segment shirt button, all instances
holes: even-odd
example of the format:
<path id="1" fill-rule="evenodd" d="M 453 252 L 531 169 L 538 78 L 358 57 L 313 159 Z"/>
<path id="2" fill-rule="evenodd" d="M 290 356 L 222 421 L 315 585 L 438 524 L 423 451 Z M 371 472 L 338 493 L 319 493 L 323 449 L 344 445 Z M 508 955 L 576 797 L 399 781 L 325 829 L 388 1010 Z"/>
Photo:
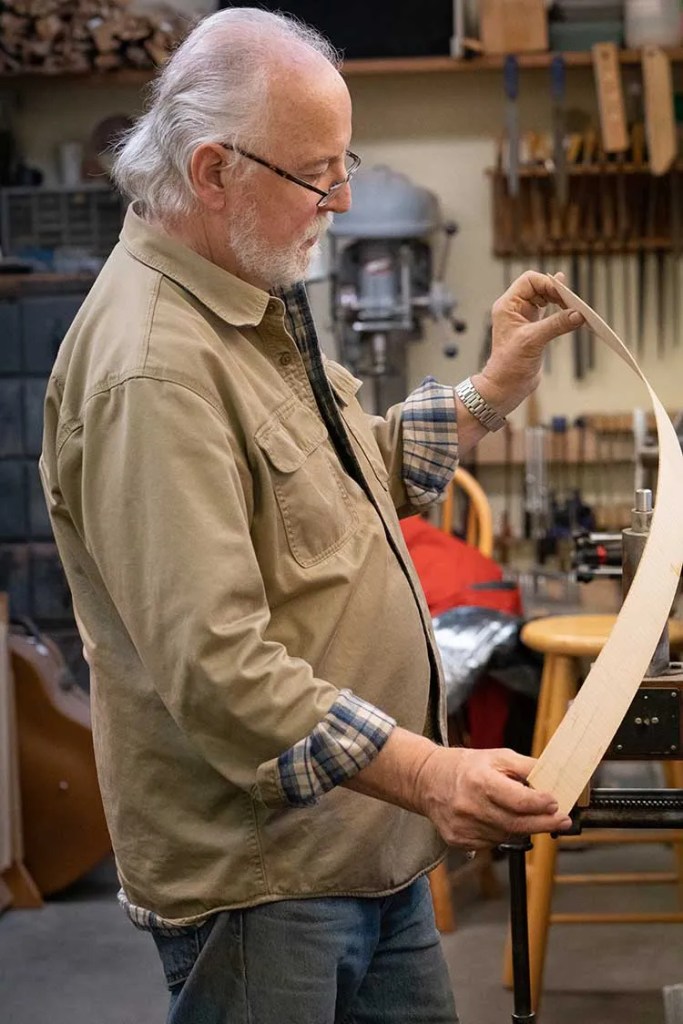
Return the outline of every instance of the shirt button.
<path id="1" fill-rule="evenodd" d="M 292 361 L 292 355 L 288 352 L 284 352 L 279 355 L 278 360 L 280 365 L 284 367 L 289 366 Z"/>

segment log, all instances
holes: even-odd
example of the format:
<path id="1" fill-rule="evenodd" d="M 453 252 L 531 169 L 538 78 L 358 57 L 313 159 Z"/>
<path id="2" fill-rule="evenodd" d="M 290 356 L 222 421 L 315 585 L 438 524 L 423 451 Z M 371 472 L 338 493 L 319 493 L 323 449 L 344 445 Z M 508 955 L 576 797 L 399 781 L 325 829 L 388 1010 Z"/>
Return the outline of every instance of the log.
<path id="1" fill-rule="evenodd" d="M 35 32 L 39 39 L 51 41 L 63 32 L 64 28 L 63 21 L 56 15 L 51 13 L 37 19 L 35 23 Z"/>
<path id="2" fill-rule="evenodd" d="M 191 20 L 168 8 L 162 7 L 138 13 L 131 10 L 127 0 L 0 0 L 0 73 L 32 72 L 36 73 L 85 72 L 89 70 L 113 70 L 126 67 L 149 68 L 163 64 L 177 44 L 184 38 L 192 24 Z"/>

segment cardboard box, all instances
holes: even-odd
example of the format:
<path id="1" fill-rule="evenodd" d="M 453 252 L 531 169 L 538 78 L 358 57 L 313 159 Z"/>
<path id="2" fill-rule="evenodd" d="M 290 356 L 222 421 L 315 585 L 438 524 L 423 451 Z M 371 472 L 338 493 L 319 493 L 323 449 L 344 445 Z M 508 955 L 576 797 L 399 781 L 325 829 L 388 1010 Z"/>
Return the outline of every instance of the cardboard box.
<path id="1" fill-rule="evenodd" d="M 484 54 L 503 54 L 542 51 L 548 51 L 548 33 L 547 12 L 544 0 L 480 0 L 480 35 Z"/>

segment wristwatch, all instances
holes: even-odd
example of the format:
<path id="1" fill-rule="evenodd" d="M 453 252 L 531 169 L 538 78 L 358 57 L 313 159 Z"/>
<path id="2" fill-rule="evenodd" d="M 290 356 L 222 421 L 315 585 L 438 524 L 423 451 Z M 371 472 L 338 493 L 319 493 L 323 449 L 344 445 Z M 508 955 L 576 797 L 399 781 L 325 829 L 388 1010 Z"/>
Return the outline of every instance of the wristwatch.
<path id="1" fill-rule="evenodd" d="M 455 392 L 465 407 L 487 430 L 494 432 L 502 428 L 507 422 L 505 417 L 500 414 L 491 406 L 484 399 L 474 386 L 469 376 L 455 387 Z"/>

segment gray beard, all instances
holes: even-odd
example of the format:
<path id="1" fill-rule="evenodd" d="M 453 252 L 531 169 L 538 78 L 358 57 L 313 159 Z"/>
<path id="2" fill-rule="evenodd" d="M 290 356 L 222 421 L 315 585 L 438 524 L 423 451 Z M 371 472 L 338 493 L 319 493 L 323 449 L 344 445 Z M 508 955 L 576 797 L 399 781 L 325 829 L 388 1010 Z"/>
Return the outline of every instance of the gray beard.
<path id="1" fill-rule="evenodd" d="M 257 209 L 255 201 L 250 200 L 246 210 L 240 212 L 240 216 L 232 219 L 229 230 L 229 240 L 232 250 L 235 254 L 240 273 L 251 279 L 255 278 L 263 282 L 267 290 L 290 287 L 304 278 L 314 252 L 319 245 L 319 241 L 313 246 L 304 247 L 303 244 L 310 235 L 302 237 L 298 242 L 278 249 L 259 235 L 256 227 Z"/>

